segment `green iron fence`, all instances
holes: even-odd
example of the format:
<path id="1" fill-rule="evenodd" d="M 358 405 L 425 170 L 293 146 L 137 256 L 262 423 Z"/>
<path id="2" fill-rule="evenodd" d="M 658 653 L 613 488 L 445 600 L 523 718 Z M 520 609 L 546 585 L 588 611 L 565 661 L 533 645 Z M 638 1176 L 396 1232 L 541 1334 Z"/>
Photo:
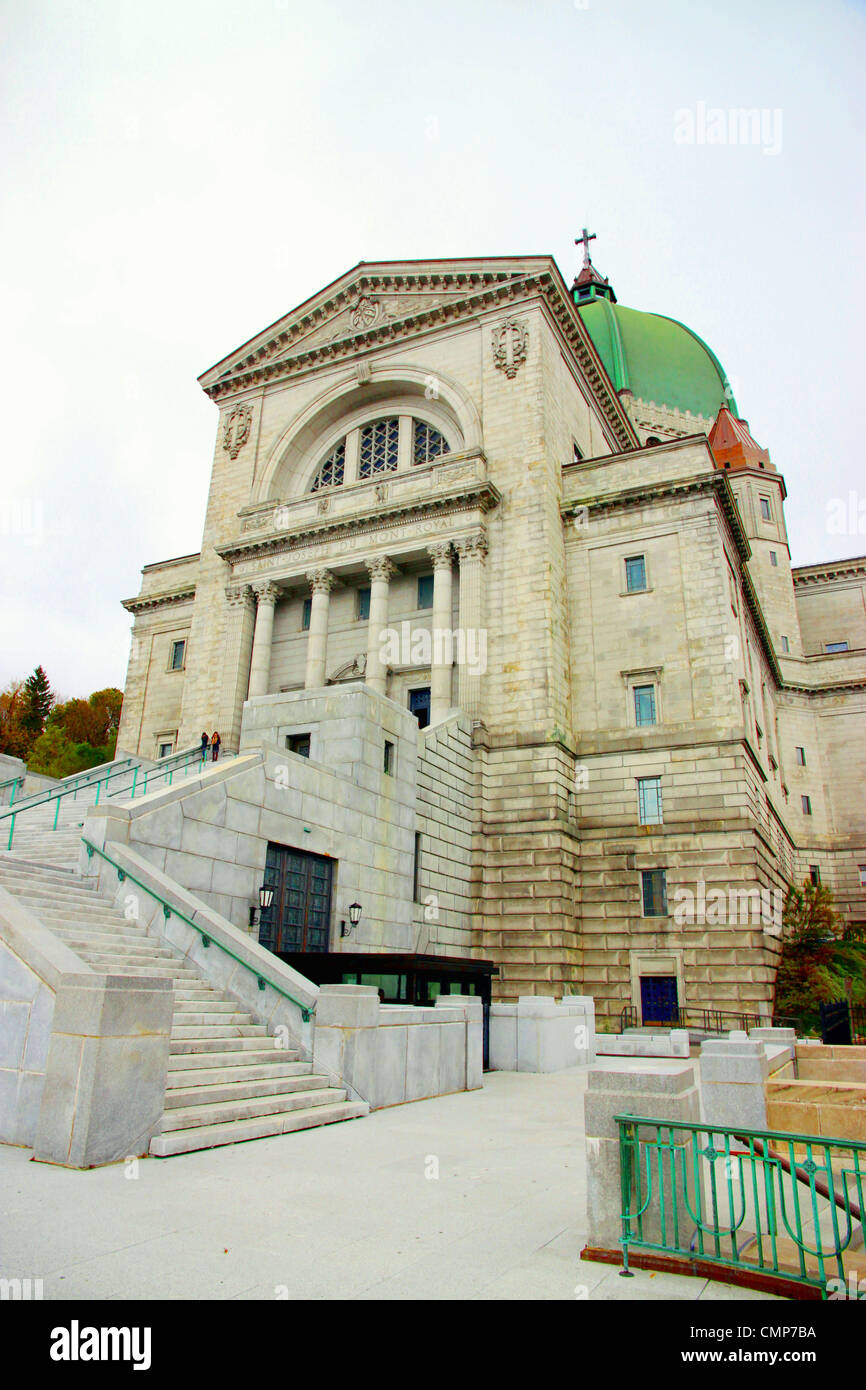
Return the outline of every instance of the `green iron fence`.
<path id="1" fill-rule="evenodd" d="M 644 1250 L 695 1260 L 733 1270 L 755 1271 L 797 1284 L 817 1286 L 826 1297 L 828 1280 L 845 1280 L 855 1250 L 864 1265 L 862 1216 L 866 1183 L 866 1143 L 782 1132 L 749 1130 L 617 1114 L 620 1165 L 623 1275 L 629 1277 L 629 1251 Z"/>

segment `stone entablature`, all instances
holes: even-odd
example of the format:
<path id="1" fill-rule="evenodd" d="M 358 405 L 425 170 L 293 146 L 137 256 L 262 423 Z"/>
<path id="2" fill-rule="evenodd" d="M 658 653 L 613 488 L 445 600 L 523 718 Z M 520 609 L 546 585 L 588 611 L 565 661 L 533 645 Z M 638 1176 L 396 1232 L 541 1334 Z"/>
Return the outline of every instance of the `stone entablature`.
<path id="1" fill-rule="evenodd" d="M 795 588 L 822 585 L 831 585 L 855 581 L 866 582 L 866 557 L 857 557 L 845 561 L 792 568 L 792 577 Z"/>
<path id="2" fill-rule="evenodd" d="M 232 575 L 234 583 L 267 577 L 282 580 L 297 579 L 309 567 L 319 564 L 364 559 L 373 551 L 385 551 L 397 558 L 401 553 L 414 551 L 429 544 L 431 538 L 451 538 L 452 527 L 455 538 L 465 532 L 473 532 L 483 525 L 484 511 L 480 508 L 467 507 L 454 515 L 440 516 L 422 516 L 414 520 L 382 524 L 379 517 L 369 519 L 369 524 L 347 523 L 336 536 L 302 535 L 295 539 L 274 542 L 271 546 L 231 547 L 223 557 L 232 560 Z"/>
<path id="3" fill-rule="evenodd" d="M 289 501 L 272 500 L 242 509 L 238 514 L 241 535 L 216 547 L 223 558 L 232 560 L 268 549 L 338 536 L 350 527 L 356 533 L 360 524 L 372 530 L 397 519 L 453 511 L 468 504 L 487 511 L 499 501 L 499 492 L 487 477 L 487 463 L 481 450 L 470 450 L 403 473 L 392 472 L 359 483 L 305 495 Z"/>

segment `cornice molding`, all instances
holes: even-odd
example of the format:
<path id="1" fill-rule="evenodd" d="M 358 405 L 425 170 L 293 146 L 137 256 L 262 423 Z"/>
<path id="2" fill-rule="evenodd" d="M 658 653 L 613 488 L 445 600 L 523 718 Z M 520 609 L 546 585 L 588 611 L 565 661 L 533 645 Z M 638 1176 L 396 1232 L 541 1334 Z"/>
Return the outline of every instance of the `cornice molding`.
<path id="1" fill-rule="evenodd" d="M 792 569 L 794 588 L 835 583 L 841 579 L 866 579 L 866 557 L 819 565 Z"/>
<path id="2" fill-rule="evenodd" d="M 137 616 L 143 613 L 160 608 L 185 603 L 195 598 L 196 590 L 195 586 L 181 590 L 169 591 L 148 595 L 141 595 L 121 601 L 122 606 L 131 613 Z"/>

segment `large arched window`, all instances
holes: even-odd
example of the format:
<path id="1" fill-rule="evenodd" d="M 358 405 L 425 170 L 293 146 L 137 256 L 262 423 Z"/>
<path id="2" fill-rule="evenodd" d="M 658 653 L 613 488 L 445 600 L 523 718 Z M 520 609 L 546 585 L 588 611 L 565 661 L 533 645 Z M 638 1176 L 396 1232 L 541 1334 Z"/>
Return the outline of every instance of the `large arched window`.
<path id="1" fill-rule="evenodd" d="M 365 479 L 380 473 L 395 470 L 398 464 L 399 418 L 395 416 L 369 423 L 363 426 L 360 432 L 359 477 Z"/>
<path id="2" fill-rule="evenodd" d="M 402 466 L 401 455 L 414 466 L 428 464 L 450 452 L 450 445 L 441 431 L 427 421 L 412 417 L 402 420 L 397 414 L 367 422 L 341 439 L 320 462 L 313 475 L 309 491 L 341 486 L 347 478 L 347 446 L 357 460 L 357 480 L 364 481 Z M 403 427 L 405 444 L 401 446 L 401 423 Z"/>

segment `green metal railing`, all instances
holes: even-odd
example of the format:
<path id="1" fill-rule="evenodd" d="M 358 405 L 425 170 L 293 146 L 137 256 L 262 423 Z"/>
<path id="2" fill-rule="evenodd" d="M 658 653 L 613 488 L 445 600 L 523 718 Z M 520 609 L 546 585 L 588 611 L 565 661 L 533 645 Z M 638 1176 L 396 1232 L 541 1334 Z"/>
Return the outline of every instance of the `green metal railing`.
<path id="1" fill-rule="evenodd" d="M 143 770 L 141 764 L 130 759 L 123 760 L 123 765 L 103 764 L 113 767 L 112 771 L 81 784 L 82 773 L 72 782 L 38 793 L 0 811 L 0 821 L 9 819 L 9 832 L 6 849 L 11 851 L 17 818 L 21 814 L 39 806 L 56 802 L 52 830 L 57 830 L 61 801 L 70 796 L 76 801 L 79 790 L 96 788 L 93 806 L 98 807 L 102 790 L 108 797 L 119 796 L 134 800 L 138 786 L 141 795 L 147 794 L 149 778 L 152 783 L 161 779 L 171 785 L 174 774 L 181 771 L 185 777 L 190 769 L 202 763 L 200 746 L 171 755 L 148 769 Z M 121 778 L 130 779 L 131 783 L 108 790 L 109 783 Z M 139 785 L 139 773 L 143 774 Z"/>
<path id="2" fill-rule="evenodd" d="M 269 986 L 299 1009 L 304 1022 L 309 1021 L 313 1011 L 310 1006 L 304 1004 L 280 985 L 258 973 L 255 968 L 228 947 L 208 934 L 207 930 L 165 899 L 161 895 L 130 872 L 122 867 L 103 850 L 90 842 L 85 837 L 81 837 L 89 860 L 95 853 L 114 869 L 120 882 L 130 880 L 161 905 L 166 922 L 174 915 L 200 934 L 204 948 L 215 945 L 239 964 L 256 976 L 258 988 L 262 991 Z"/>
<path id="3" fill-rule="evenodd" d="M 24 777 L 22 774 L 17 777 L 0 782 L 0 794 L 7 788 L 11 787 L 11 791 L 8 803 L 3 803 L 11 808 L 19 786 L 23 783 Z"/>
<path id="4" fill-rule="evenodd" d="M 630 1249 L 667 1253 L 735 1270 L 759 1271 L 793 1283 L 817 1286 L 826 1297 L 829 1279 L 845 1280 L 844 1255 L 862 1242 L 862 1217 L 866 1187 L 866 1143 L 782 1132 L 749 1130 L 617 1114 L 620 1159 L 623 1274 L 628 1278 Z"/>

